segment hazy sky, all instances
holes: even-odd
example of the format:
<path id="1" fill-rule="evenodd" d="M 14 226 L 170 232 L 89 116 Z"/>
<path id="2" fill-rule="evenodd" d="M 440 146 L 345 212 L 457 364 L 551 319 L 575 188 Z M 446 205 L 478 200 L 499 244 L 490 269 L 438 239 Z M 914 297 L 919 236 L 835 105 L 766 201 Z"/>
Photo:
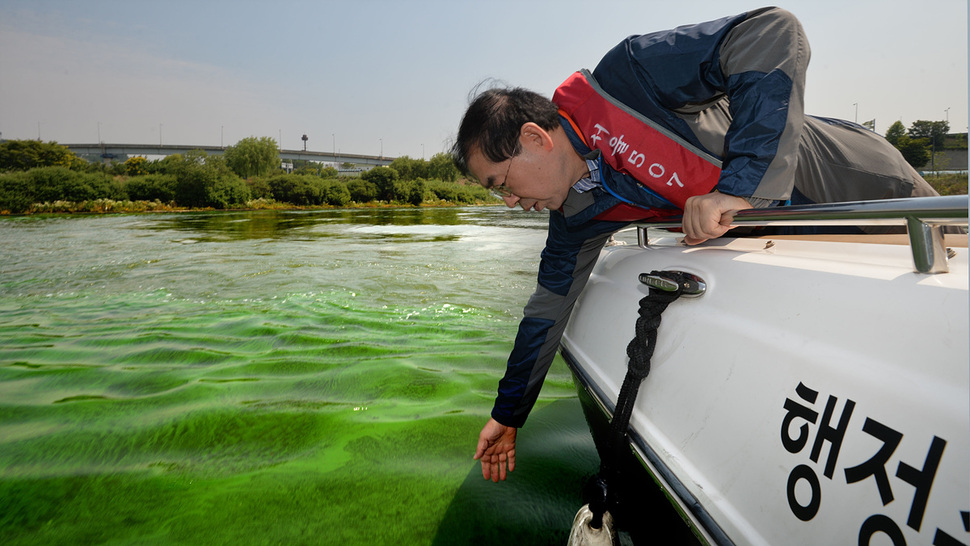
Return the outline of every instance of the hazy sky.
<path id="1" fill-rule="evenodd" d="M 204 0 L 0 0 L 0 132 L 5 139 L 38 138 L 66 143 L 115 143 L 230 145 L 247 136 L 267 136 L 281 141 L 285 149 L 302 149 L 301 136 L 307 133 L 309 150 L 427 158 L 448 148 L 473 87 L 490 77 L 547 94 L 576 69 L 594 67 L 602 55 L 624 37 L 744 12 L 761 4 L 728 0 L 586 0 L 390 0 L 296 1 Z M 875 119 L 880 134 L 894 121 L 949 120 L 952 132 L 967 131 L 967 0 L 794 0 L 779 3 L 801 18 L 813 49 L 805 99 L 807 113 L 861 121 Z"/>

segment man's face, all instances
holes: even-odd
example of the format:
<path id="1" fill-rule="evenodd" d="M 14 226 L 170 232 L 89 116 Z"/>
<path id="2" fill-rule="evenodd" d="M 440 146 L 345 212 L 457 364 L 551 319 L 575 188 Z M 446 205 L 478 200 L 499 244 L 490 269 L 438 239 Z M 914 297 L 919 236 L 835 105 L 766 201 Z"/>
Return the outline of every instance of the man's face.
<path id="1" fill-rule="evenodd" d="M 553 155 L 537 153 L 526 147 L 516 157 L 497 163 L 490 162 L 478 149 L 470 154 L 468 164 L 469 170 L 482 186 L 499 194 L 510 209 L 518 205 L 525 210 L 559 209 L 566 198 L 570 185 L 556 167 Z"/>

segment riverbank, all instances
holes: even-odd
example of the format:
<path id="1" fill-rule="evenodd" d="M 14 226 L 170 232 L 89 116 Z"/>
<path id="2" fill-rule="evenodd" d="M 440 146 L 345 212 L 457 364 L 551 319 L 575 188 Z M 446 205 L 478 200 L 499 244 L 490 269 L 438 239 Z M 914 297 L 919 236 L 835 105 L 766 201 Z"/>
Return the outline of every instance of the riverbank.
<path id="1" fill-rule="evenodd" d="M 15 213 L 5 210 L 0 210 L 0 216 L 21 216 L 37 214 L 129 214 L 163 212 L 232 212 L 266 210 L 302 210 L 311 211 L 315 210 L 397 208 L 429 208 L 475 206 L 494 206 L 502 203 L 497 199 L 486 202 L 460 203 L 442 200 L 425 202 L 417 205 L 395 202 L 373 201 L 361 203 L 352 202 L 342 206 L 330 205 L 296 205 L 278 202 L 270 199 L 257 199 L 246 202 L 243 206 L 232 208 L 218 209 L 211 207 L 185 207 L 172 203 L 164 203 L 160 201 L 96 199 L 79 202 L 61 200 L 30 205 L 26 211 Z"/>
<path id="2" fill-rule="evenodd" d="M 392 201 L 371 201 L 358 203 L 353 201 L 343 205 L 296 205 L 265 198 L 258 198 L 246 202 L 243 206 L 218 209 L 211 207 L 186 207 L 160 201 L 97 199 L 77 202 L 62 200 L 32 204 L 25 211 L 14 214 L 7 210 L 0 210 L 0 216 L 43 214 L 106 214 L 110 213 L 125 214 L 160 212 L 250 211 L 261 210 L 321 210 L 344 209 L 447 207 L 470 206 L 490 206 L 503 204 L 498 198 L 465 203 L 443 200 L 426 200 L 417 205 Z M 968 174 L 945 174 L 926 177 L 927 182 L 942 195 L 966 195 L 968 191 Z"/>

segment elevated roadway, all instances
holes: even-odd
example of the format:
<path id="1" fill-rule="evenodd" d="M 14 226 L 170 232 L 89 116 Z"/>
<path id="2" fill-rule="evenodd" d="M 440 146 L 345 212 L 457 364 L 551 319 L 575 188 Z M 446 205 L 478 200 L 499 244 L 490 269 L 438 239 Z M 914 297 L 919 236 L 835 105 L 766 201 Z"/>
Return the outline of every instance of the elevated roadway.
<path id="1" fill-rule="evenodd" d="M 173 145 L 119 144 L 105 143 L 95 144 L 61 144 L 68 148 L 77 155 L 91 161 L 103 161 L 107 160 L 124 161 L 130 157 L 139 156 L 165 156 L 184 153 L 195 150 L 200 150 L 212 155 L 222 155 L 227 147 L 207 146 Z M 353 164 L 359 167 L 369 168 L 375 166 L 388 166 L 395 158 L 390 157 L 343 153 L 321 152 L 297 150 L 280 150 L 280 157 L 282 161 L 304 160 L 339 165 L 345 163 Z"/>

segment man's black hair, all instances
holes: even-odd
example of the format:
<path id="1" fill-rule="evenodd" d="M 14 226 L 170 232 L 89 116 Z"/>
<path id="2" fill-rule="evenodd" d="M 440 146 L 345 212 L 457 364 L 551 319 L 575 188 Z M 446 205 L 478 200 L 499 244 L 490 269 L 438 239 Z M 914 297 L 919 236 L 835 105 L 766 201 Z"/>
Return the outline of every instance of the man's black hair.
<path id="1" fill-rule="evenodd" d="M 518 155 L 520 129 L 526 122 L 533 122 L 548 131 L 559 127 L 558 107 L 550 100 L 535 92 L 522 88 L 493 88 L 478 94 L 471 103 L 461 121 L 457 137 L 451 153 L 455 163 L 463 174 L 468 175 L 468 157 L 476 148 L 490 161 L 497 163 Z"/>

